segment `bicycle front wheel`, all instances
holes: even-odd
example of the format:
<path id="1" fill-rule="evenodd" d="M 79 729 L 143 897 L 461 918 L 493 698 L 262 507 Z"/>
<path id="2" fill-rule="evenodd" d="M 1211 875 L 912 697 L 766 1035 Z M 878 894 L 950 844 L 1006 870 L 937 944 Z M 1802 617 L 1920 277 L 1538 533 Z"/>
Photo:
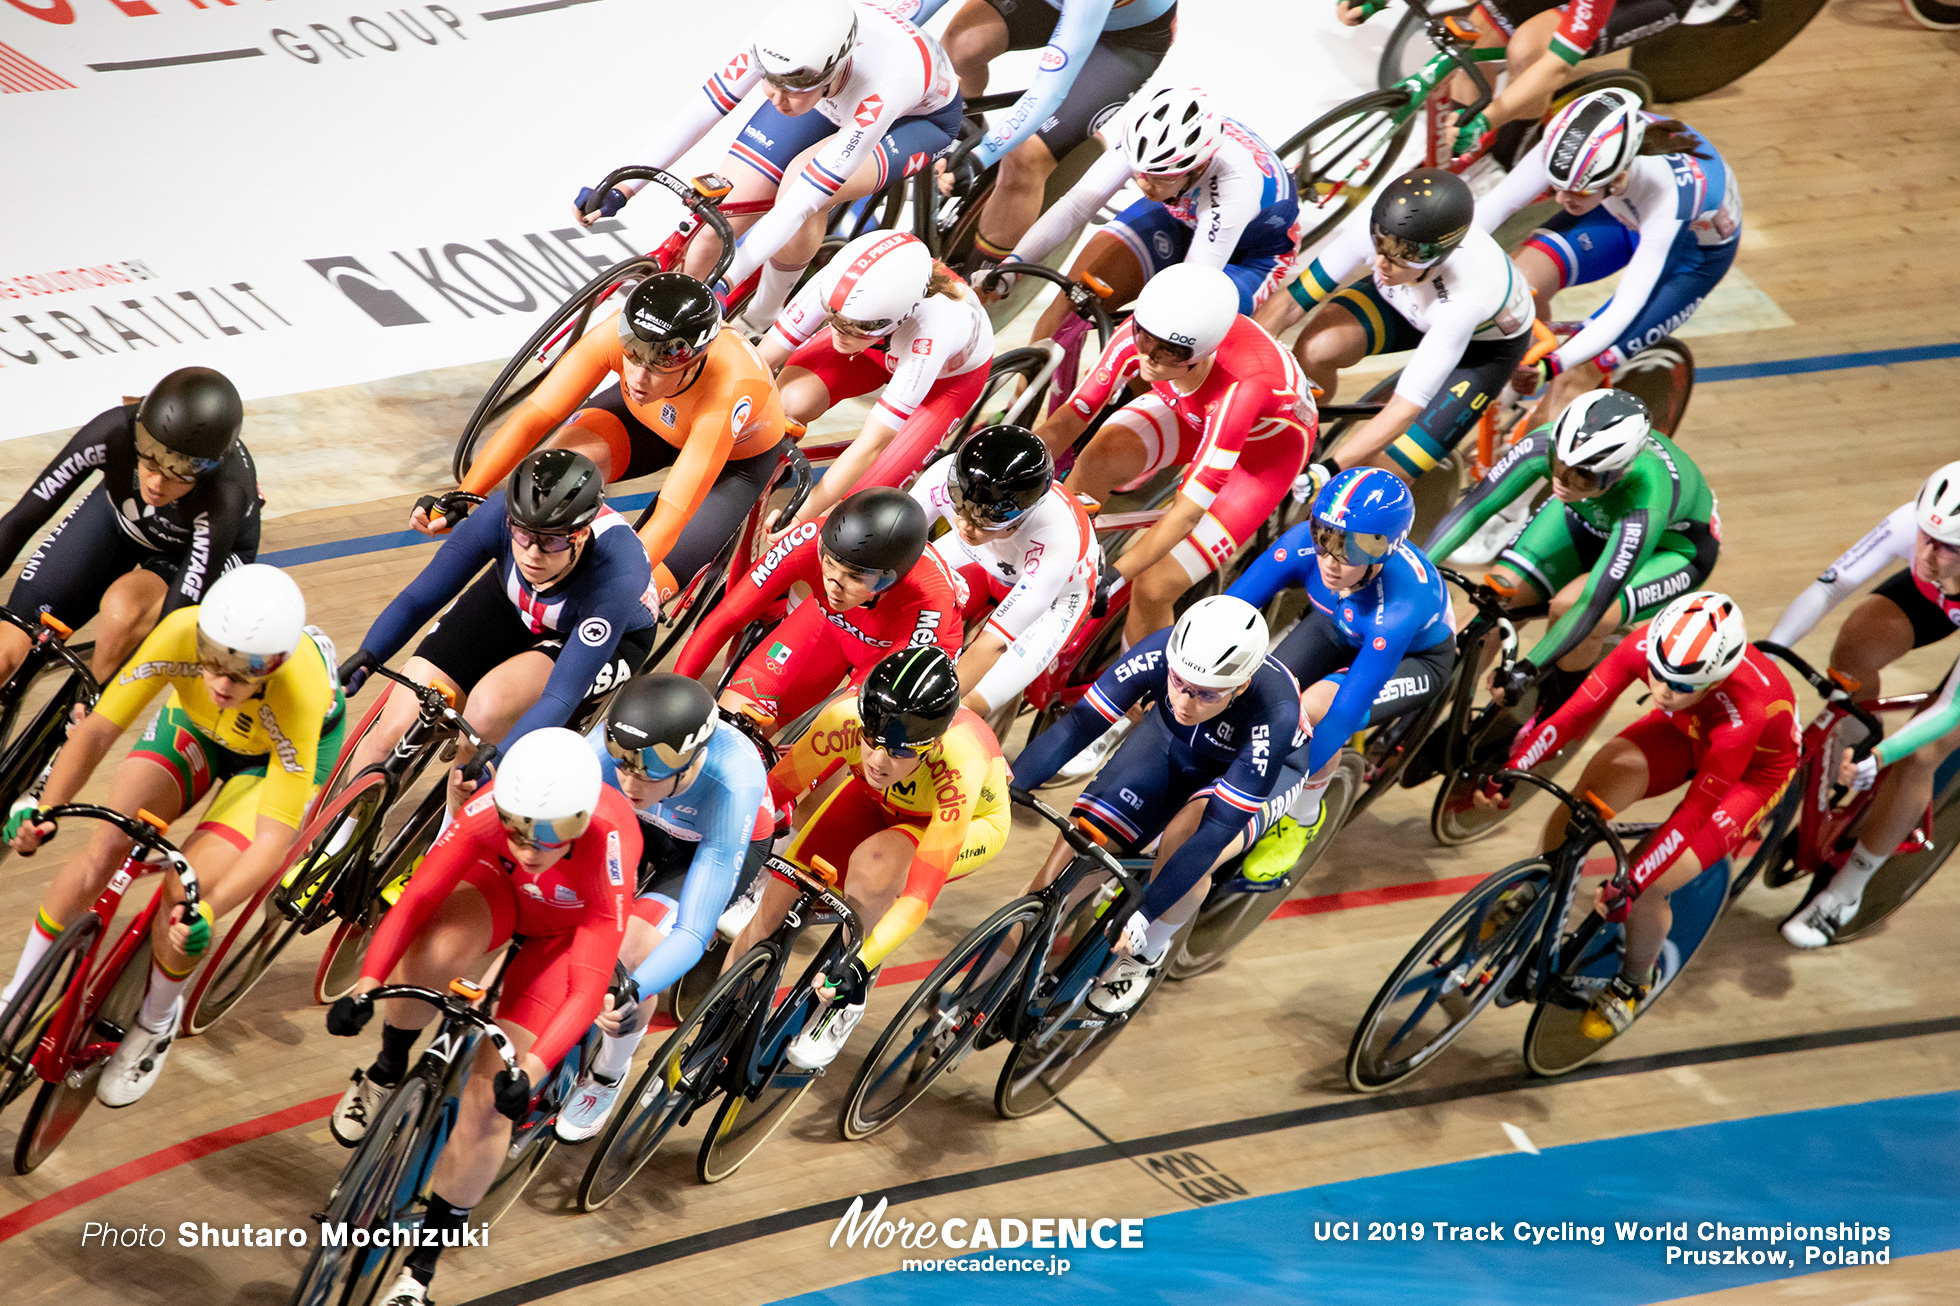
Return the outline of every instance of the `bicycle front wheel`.
<path id="1" fill-rule="evenodd" d="M 1355 1032 L 1346 1059 L 1347 1082 L 1359 1092 L 1376 1092 L 1404 1080 L 1432 1060 L 1492 1001 L 1527 954 L 1548 909 L 1551 869 L 1544 859 L 1532 859 L 1498 872 L 1463 896 L 1411 948 L 1371 1002 Z"/>
<path id="2" fill-rule="evenodd" d="M 91 912 L 65 930 L 25 980 L 12 1001 L 0 1013 L 0 1111 L 17 1099 L 33 1081 L 32 1058 L 62 1000 L 75 984 L 88 958 L 88 953 L 102 929 L 101 917 Z"/>
<path id="3" fill-rule="evenodd" d="M 1927 833 L 1933 847 L 1928 851 L 1893 855 L 1868 882 L 1855 917 L 1836 932 L 1833 943 L 1845 943 L 1873 930 L 1899 909 L 1939 871 L 1960 841 L 1960 782 L 1951 778 L 1935 800 L 1933 826 Z"/>
<path id="4" fill-rule="evenodd" d="M 109 1058 L 106 1054 L 83 1066 L 79 1066 L 61 1081 L 44 1083 L 21 1127 L 13 1159 L 16 1174 L 29 1174 L 59 1147 L 95 1099 L 96 1083 Z M 131 954 L 121 974 L 116 976 L 91 1019 L 79 1022 L 71 1035 L 70 1056 L 75 1056 L 92 1043 L 119 1041 L 135 1022 L 148 986 L 152 947 L 146 938 Z"/>
<path id="5" fill-rule="evenodd" d="M 589 1212 L 604 1206 L 647 1164 L 673 1127 L 719 1092 L 721 1073 L 742 1030 L 769 995 L 766 990 L 776 954 L 765 945 L 751 950 L 723 975 L 666 1040 L 633 1088 L 622 1110 L 615 1111 L 579 1186 L 579 1209 Z"/>
<path id="6" fill-rule="evenodd" d="M 1300 225 L 1306 229 L 1299 246 L 1305 250 L 1334 229 L 1395 167 L 1411 132 L 1415 107 L 1406 88 L 1372 91 L 1341 104 L 1302 129 L 1280 147 L 1279 156 L 1293 172 L 1301 204 Z"/>
<path id="7" fill-rule="evenodd" d="M 425 1141 L 424 1121 L 433 1087 L 421 1075 L 411 1075 L 391 1094 L 341 1174 L 325 1214 L 325 1225 L 371 1232 L 396 1225 L 419 1196 L 415 1186 L 416 1161 Z M 366 1302 L 385 1289 L 406 1253 L 386 1248 L 345 1246 L 329 1247 L 323 1241 L 316 1246 L 291 1300 L 293 1306 L 351 1306 Z"/>
<path id="8" fill-rule="evenodd" d="M 1034 929 L 1044 913 L 1041 899 L 1031 894 L 1005 906 L 967 936 L 915 990 L 882 1033 L 856 1075 L 839 1115 L 839 1133 L 850 1142 L 865 1139 L 889 1126 L 940 1076 L 958 1064 L 1014 987 L 1024 964 L 1016 964 L 1022 932 Z"/>

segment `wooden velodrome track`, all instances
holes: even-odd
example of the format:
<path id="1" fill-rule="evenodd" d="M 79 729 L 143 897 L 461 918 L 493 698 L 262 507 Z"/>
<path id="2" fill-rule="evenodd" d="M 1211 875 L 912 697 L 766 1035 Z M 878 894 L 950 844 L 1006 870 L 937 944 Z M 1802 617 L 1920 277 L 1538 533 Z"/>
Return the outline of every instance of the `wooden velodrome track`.
<path id="1" fill-rule="evenodd" d="M 1774 934 L 1796 891 L 1750 888 L 1671 999 L 1581 1080 L 1546 1084 L 1522 1078 L 1517 1013 L 1490 1013 L 1405 1096 L 1360 1102 L 1341 1082 L 1340 1060 L 1356 1019 L 1388 968 L 1464 883 L 1517 857 L 1534 836 L 1538 810 L 1464 851 L 1431 846 L 1425 791 L 1393 794 L 1346 833 L 1293 903 L 1214 974 L 1166 991 L 1055 1110 L 1015 1124 L 995 1119 L 988 1100 L 999 1053 L 979 1055 L 894 1130 L 860 1146 L 838 1142 L 833 1125 L 840 1090 L 904 987 L 882 987 L 859 1040 L 776 1139 L 736 1178 L 710 1189 L 693 1181 L 698 1122 L 606 1211 L 580 1219 L 566 1210 L 586 1156 L 561 1150 L 483 1251 L 446 1254 L 436 1290 L 443 1301 L 639 1301 L 652 1291 L 745 1306 L 898 1268 L 901 1252 L 829 1249 L 829 1230 L 852 1195 L 890 1193 L 909 1218 L 1033 1212 L 1157 1215 L 1225 1195 L 1270 1193 L 1509 1151 L 1500 1121 L 1522 1127 L 1539 1147 L 1952 1088 L 1960 1079 L 1960 1025 L 1950 969 L 1960 918 L 1960 881 L 1949 871 L 1876 938 L 1801 956 Z M 1686 110 L 1740 174 L 1749 224 L 1739 265 L 1795 325 L 1693 340 L 1704 375 L 1681 433 L 1719 493 L 1726 548 L 1715 582 L 1742 600 L 1756 635 L 1831 557 L 1912 492 L 1930 467 L 1956 456 L 1960 285 L 1952 256 L 1960 233 L 1960 39 L 1907 26 L 1889 0 L 1838 0 L 1764 69 Z M 368 1044 L 329 1039 L 307 990 L 322 935 L 302 942 L 230 1019 L 204 1038 L 181 1043 L 157 1089 L 133 1110 L 93 1110 L 62 1151 L 30 1178 L 0 1178 L 0 1301 L 78 1306 L 284 1302 L 302 1261 L 290 1250 L 81 1249 L 83 1225 L 307 1225 L 347 1156 L 327 1135 L 324 1114 Z M 1707 1301 L 1960 1301 L 1960 1254 L 1946 1253 L 1710 1295 Z M 315 615 L 348 649 L 427 553 L 399 548 L 297 566 Z M 892 969 L 908 983 L 990 908 L 1016 891 L 1048 840 L 1026 827 L 995 867 L 951 888 Z M 267 553 L 399 529 L 406 499 L 281 517 L 267 526 Z M 68 833 L 53 854 L 0 867 L 0 949 L 10 959 Z M 1916 347 L 1934 356 L 1883 367 L 1857 358 L 1754 376 L 1746 365 Z M 1929 686 L 1954 654 L 1950 642 L 1905 660 L 1891 685 Z M 1221 1180 L 1182 1187 L 1150 1158 L 1170 1151 Z M 1804 648 L 1821 661 L 1835 617 Z M 10 1145 L 20 1106 L 0 1126 Z"/>

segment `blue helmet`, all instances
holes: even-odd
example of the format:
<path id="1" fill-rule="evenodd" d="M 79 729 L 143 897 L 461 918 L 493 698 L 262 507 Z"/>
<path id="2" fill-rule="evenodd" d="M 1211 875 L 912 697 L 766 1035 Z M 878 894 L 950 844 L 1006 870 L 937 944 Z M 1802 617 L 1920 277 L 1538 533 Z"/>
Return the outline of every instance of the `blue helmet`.
<path id="1" fill-rule="evenodd" d="M 1352 565 L 1381 564 L 1406 539 L 1414 520 L 1414 501 L 1408 485 L 1393 473 L 1383 468 L 1363 467 L 1339 472 L 1317 495 L 1312 506 L 1313 534 L 1317 548 Z"/>

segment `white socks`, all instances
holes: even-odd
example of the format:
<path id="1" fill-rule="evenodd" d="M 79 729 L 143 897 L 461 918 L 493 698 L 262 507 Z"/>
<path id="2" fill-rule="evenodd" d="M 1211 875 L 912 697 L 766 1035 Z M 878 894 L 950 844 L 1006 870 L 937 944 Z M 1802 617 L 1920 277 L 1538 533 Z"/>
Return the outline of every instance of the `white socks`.
<path id="1" fill-rule="evenodd" d="M 640 1027 L 622 1035 L 605 1037 L 592 1065 L 592 1073 L 597 1077 L 615 1084 L 629 1069 L 633 1057 L 646 1032 L 646 1022 L 641 1022 Z"/>
<path id="2" fill-rule="evenodd" d="M 13 976 L 4 989 L 0 991 L 0 1004 L 10 1001 L 38 963 L 52 948 L 59 935 L 47 935 L 38 923 L 31 930 Z"/>
<path id="3" fill-rule="evenodd" d="M 755 294 L 743 311 L 743 316 L 751 322 L 765 325 L 773 321 L 790 295 L 802 273 L 804 265 L 783 269 L 773 258 L 764 262 Z"/>
<path id="4" fill-rule="evenodd" d="M 1324 795 L 1331 783 L 1333 772 L 1329 771 L 1325 776 L 1317 779 L 1309 778 L 1305 783 L 1289 808 L 1288 815 L 1301 825 L 1310 827 L 1319 818 Z"/>
<path id="5" fill-rule="evenodd" d="M 1172 921 L 1160 918 L 1146 926 L 1143 954 L 1136 959 L 1153 965 L 1160 960 L 1173 941 L 1175 935 L 1184 922 L 1180 920 Z"/>
<path id="6" fill-rule="evenodd" d="M 1835 875 L 1825 891 L 1844 903 L 1858 902 L 1867 883 L 1889 858 L 1889 854 L 1872 853 L 1861 840 L 1854 847 L 1844 866 Z"/>
<path id="7" fill-rule="evenodd" d="M 173 1006 L 189 980 L 189 974 L 173 979 L 153 960 L 148 988 L 139 1016 L 140 1023 L 153 1034 L 169 1032 Z"/>

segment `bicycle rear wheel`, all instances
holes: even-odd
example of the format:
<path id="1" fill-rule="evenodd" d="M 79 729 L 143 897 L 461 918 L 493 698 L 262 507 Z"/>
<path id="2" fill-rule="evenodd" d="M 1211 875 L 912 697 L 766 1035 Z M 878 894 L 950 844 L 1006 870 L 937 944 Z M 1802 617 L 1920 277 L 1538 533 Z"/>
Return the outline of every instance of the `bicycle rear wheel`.
<path id="1" fill-rule="evenodd" d="M 1834 943 L 1846 943 L 1874 930 L 1915 895 L 1942 867 L 1960 841 L 1960 783 L 1950 779 L 1935 800 L 1933 825 L 1928 834 L 1934 846 L 1929 851 L 1892 856 L 1874 875 L 1865 888 L 1857 914 L 1832 938 Z"/>
<path id="2" fill-rule="evenodd" d="M 414 1164 L 423 1144 L 423 1120 L 433 1088 L 422 1075 L 411 1075 L 393 1092 L 343 1170 L 325 1212 L 323 1227 L 338 1225 L 350 1232 L 393 1226 L 416 1200 L 420 1167 Z M 345 1246 L 328 1247 L 323 1239 L 315 1247 L 291 1300 L 293 1306 L 354 1306 L 368 1301 L 387 1287 L 406 1252 L 385 1248 Z"/>
<path id="3" fill-rule="evenodd" d="M 315 970 L 314 1001 L 325 1006 L 352 991 L 374 934 L 387 908 L 385 895 L 349 919 L 343 919 L 334 930 Z M 381 855 L 385 859 L 371 882 L 381 891 L 405 882 L 433 842 L 444 811 L 444 784 L 439 781 L 401 831 L 397 832 Z"/>
<path id="4" fill-rule="evenodd" d="M 76 704 L 84 701 L 84 691 L 78 674 L 70 671 L 61 686 L 24 727 L 10 738 L 0 756 L 0 802 L 9 805 L 32 785 L 60 748 L 65 739 L 71 713 Z M 0 844 L 0 858 L 4 858 L 11 848 Z M 18 711 L 18 699 L 13 710 Z"/>
<path id="5" fill-rule="evenodd" d="M 1673 103 L 1702 96 L 1725 87 L 1766 61 L 1797 35 L 1823 7 L 1823 0 L 1761 0 L 1760 6 L 1741 5 L 1727 13 L 1721 21 L 1672 28 L 1633 46 L 1630 65 L 1650 79 L 1659 103 Z M 1759 8 L 1760 16 L 1752 19 L 1750 8 Z"/>
<path id="6" fill-rule="evenodd" d="M 839 1133 L 849 1142 L 865 1139 L 889 1126 L 940 1076 L 959 1064 L 994 1014 L 1012 992 L 1022 969 L 1015 932 L 1035 928 L 1044 912 L 1041 900 L 1030 894 L 1003 907 L 973 931 L 919 985 L 884 1030 L 856 1074 L 839 1114 Z M 996 958 L 1006 958 L 1000 966 L 989 967 Z"/>
<path id="7" fill-rule="evenodd" d="M 1494 874 L 1454 903 L 1408 952 L 1372 1000 L 1354 1034 L 1344 1063 L 1349 1084 L 1359 1092 L 1375 1092 L 1401 1082 L 1432 1060 L 1495 998 L 1538 936 L 1548 904 L 1551 870 L 1547 861 L 1537 857 Z"/>
<path id="8" fill-rule="evenodd" d="M 0 1111 L 17 1099 L 35 1079 L 30 1062 L 60 1003 L 73 986 L 102 927 L 101 918 L 91 911 L 64 931 L 47 954 L 36 965 L 10 1003 L 0 1011 Z"/>
<path id="9" fill-rule="evenodd" d="M 1637 354 L 1615 370 L 1608 382 L 1611 388 L 1623 390 L 1639 398 L 1650 414 L 1653 427 L 1672 439 L 1683 419 L 1693 391 L 1695 376 L 1695 364 L 1691 349 L 1676 337 L 1667 336 Z"/>
<path id="10" fill-rule="evenodd" d="M 13 1160 L 16 1174 L 29 1174 L 59 1147 L 95 1099 L 96 1082 L 109 1057 L 105 1056 L 73 1071 L 63 1081 L 43 1083 L 19 1131 Z M 71 1054 L 95 1042 L 118 1042 L 131 1027 L 142 1005 L 150 973 L 151 946 L 146 938 L 132 953 L 121 974 L 115 978 L 91 1020 L 78 1023 L 71 1036 Z"/>
<path id="11" fill-rule="evenodd" d="M 772 947 L 759 944 L 728 970 L 694 1009 L 667 1038 L 633 1088 L 623 1110 L 614 1112 L 577 1191 L 580 1210 L 589 1212 L 601 1208 L 647 1164 L 673 1127 L 718 1092 L 719 1078 L 735 1041 L 757 1007 L 769 997 L 765 987 L 776 956 Z"/>
<path id="12" fill-rule="evenodd" d="M 1530 718 L 1535 695 L 1525 704 L 1496 713 L 1466 750 L 1470 760 L 1445 777 L 1432 806 L 1431 833 L 1438 843 L 1447 847 L 1461 846 L 1487 836 L 1539 792 L 1535 787 L 1521 786 L 1512 795 L 1509 808 L 1479 807 L 1473 797 L 1483 778 L 1503 765 L 1515 734 Z M 1557 776 L 1584 741 L 1576 740 L 1530 769 L 1532 773 L 1549 779 Z"/>
<path id="13" fill-rule="evenodd" d="M 1412 128 L 1410 92 L 1404 88 L 1371 91 L 1339 105 L 1298 132 L 1280 147 L 1278 154 L 1293 173 L 1301 204 L 1300 225 L 1306 229 L 1299 246 L 1306 250 L 1328 233 L 1370 194 L 1397 164 Z"/>
<path id="14" fill-rule="evenodd" d="M 1386 43 L 1378 65 L 1378 85 L 1385 90 L 1420 71 L 1440 50 L 1429 37 L 1426 22 L 1411 9 L 1405 9 Z M 1454 16 L 1466 20 L 1474 5 L 1440 4 L 1428 6 L 1429 16 L 1438 19 Z"/>

